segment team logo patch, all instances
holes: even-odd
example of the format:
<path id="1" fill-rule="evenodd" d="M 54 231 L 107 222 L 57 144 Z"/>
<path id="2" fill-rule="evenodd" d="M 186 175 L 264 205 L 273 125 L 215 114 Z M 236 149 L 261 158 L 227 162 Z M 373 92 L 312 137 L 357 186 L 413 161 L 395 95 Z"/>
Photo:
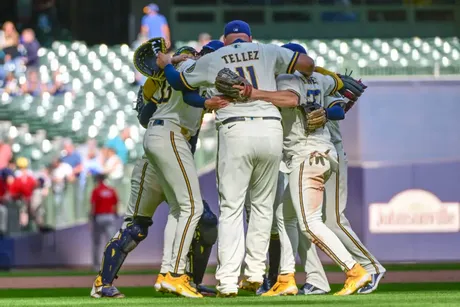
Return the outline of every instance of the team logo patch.
<path id="1" fill-rule="evenodd" d="M 187 71 L 185 72 L 189 73 L 193 72 L 196 66 L 196 63 L 193 64 L 185 70 Z"/>

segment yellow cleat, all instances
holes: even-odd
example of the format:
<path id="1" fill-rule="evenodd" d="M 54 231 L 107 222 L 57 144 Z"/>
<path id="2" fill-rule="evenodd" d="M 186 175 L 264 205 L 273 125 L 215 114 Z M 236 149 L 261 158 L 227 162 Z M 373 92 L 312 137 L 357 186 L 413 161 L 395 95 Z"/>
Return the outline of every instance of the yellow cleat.
<path id="1" fill-rule="evenodd" d="M 248 279 L 242 279 L 239 284 L 239 288 L 248 291 L 255 292 L 258 290 L 261 285 L 261 283 L 259 282 L 253 282 L 246 280 Z"/>
<path id="2" fill-rule="evenodd" d="M 344 295 L 350 295 L 354 293 L 372 281 L 371 276 L 361 265 L 357 263 L 353 268 L 346 273 L 347 277 L 343 289 L 333 295 L 343 296 Z"/>
<path id="3" fill-rule="evenodd" d="M 190 285 L 190 278 L 186 273 L 178 277 L 173 277 L 169 272 L 164 276 L 164 280 L 161 283 L 161 287 L 168 291 L 181 296 L 192 298 L 204 298 L 200 293 L 198 293 L 196 289 Z"/>
<path id="4" fill-rule="evenodd" d="M 277 281 L 270 290 L 265 293 L 264 293 L 260 296 L 276 296 L 295 295 L 298 293 L 298 289 L 296 283 L 294 275 L 294 273 L 290 273 L 288 274 L 278 275 Z"/>
<path id="5" fill-rule="evenodd" d="M 165 274 L 159 273 L 155 282 L 154 287 L 155 288 L 157 292 L 165 293 L 169 293 L 170 291 L 163 287 L 162 287 L 161 283 L 163 282 L 165 278 Z"/>

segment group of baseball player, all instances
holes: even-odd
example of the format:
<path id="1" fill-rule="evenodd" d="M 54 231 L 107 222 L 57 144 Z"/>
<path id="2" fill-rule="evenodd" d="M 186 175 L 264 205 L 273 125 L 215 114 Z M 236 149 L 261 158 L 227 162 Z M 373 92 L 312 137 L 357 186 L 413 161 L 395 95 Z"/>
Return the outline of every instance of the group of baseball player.
<path id="1" fill-rule="evenodd" d="M 235 297 L 241 288 L 264 296 L 326 294 L 331 290 L 316 250 L 315 245 L 330 257 L 346 274 L 345 286 L 334 295 L 374 292 L 386 270 L 362 244 L 344 215 L 347 199 L 347 162 L 338 123 L 367 88 L 361 81 L 317 67 L 301 45 L 290 43 L 280 46 L 269 44 L 253 43 L 249 24 L 236 19 L 224 27 L 224 42 L 210 41 L 199 54 L 191 47 L 182 47 L 171 57 L 166 54 L 163 39 L 152 39 L 135 50 L 134 61 L 137 69 L 149 77 L 139 91 L 136 107 L 140 124 L 147 129 L 143 141 L 145 156 L 136 163 L 131 180 L 131 192 L 128 209 L 123 225 L 106 246 L 99 274 L 93 284 L 91 297 L 125 297 L 113 284 L 126 257 L 147 235 L 156 209 L 164 200 L 170 207 L 164 234 L 163 256 L 160 271 L 154 286 L 157 291 L 173 293 L 185 297 L 198 298 L 215 293 L 220 297 Z M 210 111 L 215 111 L 218 136 L 216 171 L 219 200 L 219 218 L 202 198 L 197 171 L 193 157 L 203 114 Z M 218 282 L 216 290 L 201 285 L 212 247 L 217 242 L 218 264 L 215 276 Z M 295 279 L 295 259 L 298 253 L 307 274 L 306 282 L 299 291 Z M 244 211 L 247 218 L 247 233 L 244 232 Z M 269 260 L 269 269 L 266 275 L 267 253 Z M 238 281 L 243 267 L 243 279 Z"/>

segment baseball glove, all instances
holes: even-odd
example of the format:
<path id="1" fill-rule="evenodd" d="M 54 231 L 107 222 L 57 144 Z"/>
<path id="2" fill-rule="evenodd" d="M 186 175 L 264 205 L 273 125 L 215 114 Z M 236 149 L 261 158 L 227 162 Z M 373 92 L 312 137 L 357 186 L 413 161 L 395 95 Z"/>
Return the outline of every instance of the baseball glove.
<path id="1" fill-rule="evenodd" d="M 367 86 L 363 84 L 361 80 L 357 80 L 351 77 L 352 70 L 348 76 L 346 71 L 344 75 L 338 74 L 337 74 L 342 81 L 344 85 L 339 91 L 342 95 L 352 101 L 356 101 L 364 92 L 367 87 Z"/>
<path id="2" fill-rule="evenodd" d="M 252 86 L 247 80 L 231 70 L 226 67 L 218 72 L 215 81 L 215 88 L 221 93 L 226 96 L 230 98 L 235 102 L 244 102 L 248 101 L 251 95 L 252 91 Z M 244 87 L 243 93 L 241 94 L 239 89 L 232 87 L 235 85 L 239 85 Z"/>
<path id="3" fill-rule="evenodd" d="M 305 113 L 304 113 L 306 117 L 306 132 L 309 133 L 314 132 L 316 129 L 321 128 L 325 125 L 327 120 L 326 113 L 325 109 L 320 105 L 317 103 L 312 103 L 302 107 Z"/>
<path id="4" fill-rule="evenodd" d="M 136 69 L 143 75 L 147 77 L 151 78 L 155 80 L 161 81 L 165 80 L 164 72 L 156 63 L 157 55 L 159 52 L 166 53 L 167 50 L 164 38 L 153 38 L 144 43 L 135 50 L 133 58 L 133 62 Z"/>
<path id="5" fill-rule="evenodd" d="M 140 115 L 145 105 L 143 95 L 143 86 L 140 86 L 137 96 L 136 101 L 133 101 L 134 106 L 133 109 L 134 110 L 137 112 L 138 116 Z"/>

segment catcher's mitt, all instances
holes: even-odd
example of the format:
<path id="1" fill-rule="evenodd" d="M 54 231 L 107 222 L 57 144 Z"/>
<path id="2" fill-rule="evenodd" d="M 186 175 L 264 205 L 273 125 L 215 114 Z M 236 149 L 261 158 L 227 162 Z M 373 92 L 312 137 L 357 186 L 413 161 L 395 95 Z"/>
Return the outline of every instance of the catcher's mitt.
<path id="1" fill-rule="evenodd" d="M 137 96 L 136 101 L 133 101 L 134 107 L 132 108 L 136 111 L 138 115 L 137 114 L 138 119 L 145 105 L 143 95 L 143 86 L 140 86 Z"/>
<path id="2" fill-rule="evenodd" d="M 317 103 L 312 103 L 304 106 L 300 106 L 303 108 L 304 113 L 306 117 L 306 133 L 310 133 L 314 131 L 319 128 L 323 128 L 327 121 L 326 112 L 324 108 L 320 105 Z"/>
<path id="3" fill-rule="evenodd" d="M 133 62 L 136 69 L 143 75 L 147 77 L 151 78 L 155 80 L 161 81 L 165 80 L 164 72 L 156 63 L 157 55 L 159 52 L 166 53 L 167 50 L 164 38 L 153 38 L 144 43 L 135 50 L 133 58 Z"/>
<path id="4" fill-rule="evenodd" d="M 337 74 L 342 81 L 344 85 L 339 91 L 342 95 L 352 101 L 356 101 L 364 92 L 367 87 L 367 86 L 363 84 L 361 80 L 357 80 L 351 77 L 352 70 L 348 76 L 346 71 L 344 75 L 338 74 Z"/>
<path id="5" fill-rule="evenodd" d="M 235 103 L 236 102 L 244 102 L 248 101 L 251 95 L 252 91 L 252 86 L 247 80 L 231 70 L 226 67 L 218 72 L 215 81 L 215 87 L 219 92 L 228 97 L 233 99 Z M 244 87 L 243 93 L 241 94 L 239 89 L 232 87 L 235 85 L 239 85 Z"/>

